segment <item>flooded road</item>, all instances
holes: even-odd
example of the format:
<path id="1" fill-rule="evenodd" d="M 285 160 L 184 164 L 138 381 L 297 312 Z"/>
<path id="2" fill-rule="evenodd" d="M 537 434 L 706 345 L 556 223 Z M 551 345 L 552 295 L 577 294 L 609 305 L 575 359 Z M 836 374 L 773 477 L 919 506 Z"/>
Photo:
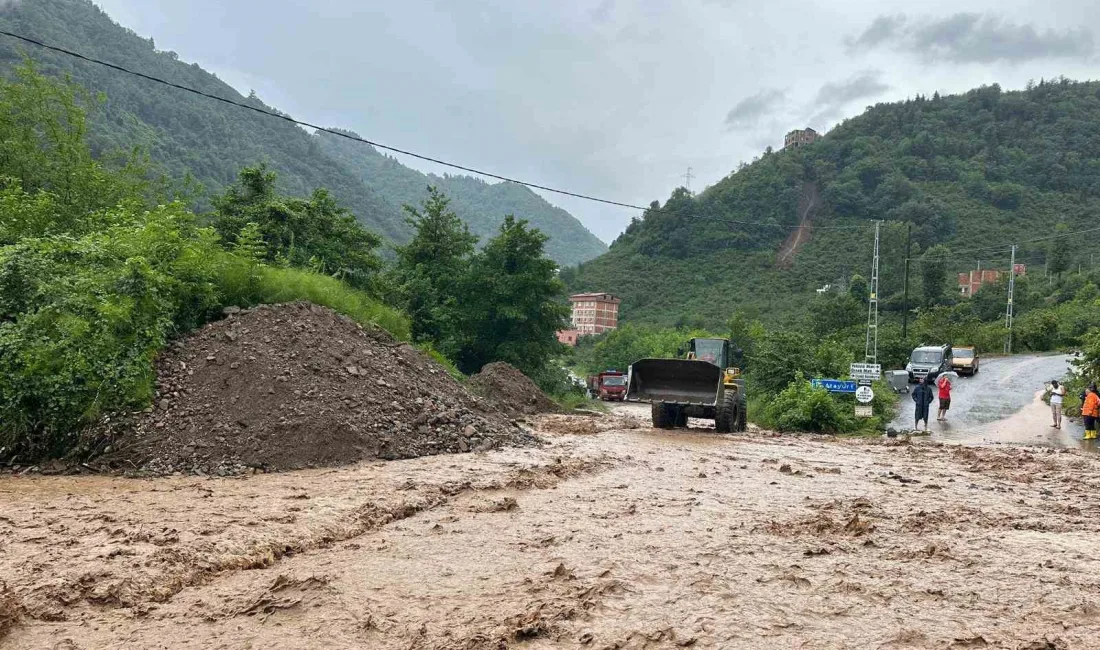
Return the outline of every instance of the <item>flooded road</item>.
<path id="1" fill-rule="evenodd" d="M 640 418 L 617 416 L 545 416 L 534 425 L 548 441 L 546 447 L 441 456 L 240 478 L 0 477 L 0 645 L 6 648 L 339 648 L 466 650 L 578 648 L 632 650 L 668 648 L 1100 648 L 1100 558 L 1094 548 L 1100 524 L 1100 457 L 1071 451 L 832 439 L 824 436 L 653 431 Z"/>
<path id="2" fill-rule="evenodd" d="M 1012 357 L 983 359 L 979 373 L 973 377 L 960 377 L 953 388 L 951 406 L 945 423 L 936 421 L 938 400 L 931 403 L 929 428 L 932 439 L 970 444 L 1028 444 L 1061 448 L 1083 447 L 1083 427 L 1079 419 L 1074 421 L 1065 419 L 1061 430 L 1053 429 L 1049 407 L 1039 399 L 1045 386 L 1053 379 L 1062 380 L 1069 370 L 1069 357 L 1065 355 L 1021 355 Z M 906 431 L 913 429 L 914 404 L 909 394 L 901 394 L 899 414 L 891 424 L 896 429 Z"/>

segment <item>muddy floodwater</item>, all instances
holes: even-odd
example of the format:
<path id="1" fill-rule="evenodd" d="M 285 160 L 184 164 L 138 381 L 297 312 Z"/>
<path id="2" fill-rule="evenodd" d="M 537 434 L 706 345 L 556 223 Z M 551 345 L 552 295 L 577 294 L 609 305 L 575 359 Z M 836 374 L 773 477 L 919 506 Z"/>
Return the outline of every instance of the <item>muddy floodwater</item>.
<path id="1" fill-rule="evenodd" d="M 409 649 L 586 648 L 1100 648 L 1100 457 L 1077 450 L 852 440 L 749 434 L 720 436 L 704 431 L 656 432 L 640 419 L 623 414 L 599 417 L 545 416 L 535 426 L 550 442 L 543 448 L 441 456 L 229 479 L 6 476 L 0 482 L 0 646 L 7 648 L 334 648 Z"/>

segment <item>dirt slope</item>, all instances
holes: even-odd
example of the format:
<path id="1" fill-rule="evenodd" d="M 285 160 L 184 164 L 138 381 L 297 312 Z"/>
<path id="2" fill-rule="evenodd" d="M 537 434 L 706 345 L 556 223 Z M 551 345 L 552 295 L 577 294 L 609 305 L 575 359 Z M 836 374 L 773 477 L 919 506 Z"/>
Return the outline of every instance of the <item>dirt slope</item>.
<path id="1" fill-rule="evenodd" d="M 237 474 L 249 468 L 279 470 L 345 464 L 368 458 L 396 459 L 536 443 L 535 439 L 481 399 L 469 395 L 443 368 L 410 346 L 395 342 L 383 332 L 367 332 L 352 321 L 326 309 L 302 303 L 254 308 L 213 323 L 170 348 L 157 362 L 158 394 L 155 407 L 135 420 L 119 423 L 101 443 L 111 449 L 99 462 L 111 467 L 163 473 L 182 472 Z"/>
<path id="2" fill-rule="evenodd" d="M 803 183 L 802 194 L 799 205 L 799 227 L 793 230 L 783 243 L 777 253 L 776 264 L 778 268 L 790 268 L 793 264 L 798 252 L 805 243 L 809 242 L 812 234 L 812 224 L 821 205 L 821 198 L 816 183 L 808 181 Z"/>

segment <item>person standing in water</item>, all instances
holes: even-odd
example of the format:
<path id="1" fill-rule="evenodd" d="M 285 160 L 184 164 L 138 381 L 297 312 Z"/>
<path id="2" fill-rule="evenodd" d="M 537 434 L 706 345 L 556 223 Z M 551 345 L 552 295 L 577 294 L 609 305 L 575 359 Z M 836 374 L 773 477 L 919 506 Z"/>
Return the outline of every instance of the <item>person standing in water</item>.
<path id="1" fill-rule="evenodd" d="M 929 382 L 926 376 L 912 392 L 912 398 L 916 404 L 915 407 L 915 422 L 914 429 L 920 429 L 920 422 L 924 420 L 924 430 L 927 431 L 928 427 L 929 407 L 934 398 L 932 387 Z"/>
<path id="2" fill-rule="evenodd" d="M 946 414 L 950 407 L 951 399 L 951 394 L 952 384 L 947 376 L 941 375 L 936 382 L 938 388 L 939 410 L 937 419 L 940 421 L 946 421 Z"/>
<path id="3" fill-rule="evenodd" d="M 1050 404 L 1053 421 L 1052 427 L 1057 429 L 1061 429 L 1062 413 L 1062 409 L 1064 398 L 1066 391 L 1065 387 L 1056 380 L 1051 382 L 1051 389 Z"/>
<path id="4" fill-rule="evenodd" d="M 1100 397 L 1098 397 L 1095 385 L 1091 385 L 1086 389 L 1085 398 L 1081 410 L 1084 421 L 1085 430 L 1084 439 L 1091 440 L 1097 438 L 1097 420 L 1100 415 Z"/>

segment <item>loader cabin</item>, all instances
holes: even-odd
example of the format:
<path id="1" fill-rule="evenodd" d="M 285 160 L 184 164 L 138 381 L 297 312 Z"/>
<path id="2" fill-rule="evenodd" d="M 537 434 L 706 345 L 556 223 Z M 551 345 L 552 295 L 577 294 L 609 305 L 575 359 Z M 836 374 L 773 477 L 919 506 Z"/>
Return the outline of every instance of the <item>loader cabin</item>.
<path id="1" fill-rule="evenodd" d="M 690 360 L 698 360 L 705 361 L 723 369 L 741 367 L 742 355 L 740 348 L 732 349 L 729 340 L 718 338 L 693 338 L 689 342 L 685 357 Z M 679 356 L 685 356 L 682 348 Z"/>

